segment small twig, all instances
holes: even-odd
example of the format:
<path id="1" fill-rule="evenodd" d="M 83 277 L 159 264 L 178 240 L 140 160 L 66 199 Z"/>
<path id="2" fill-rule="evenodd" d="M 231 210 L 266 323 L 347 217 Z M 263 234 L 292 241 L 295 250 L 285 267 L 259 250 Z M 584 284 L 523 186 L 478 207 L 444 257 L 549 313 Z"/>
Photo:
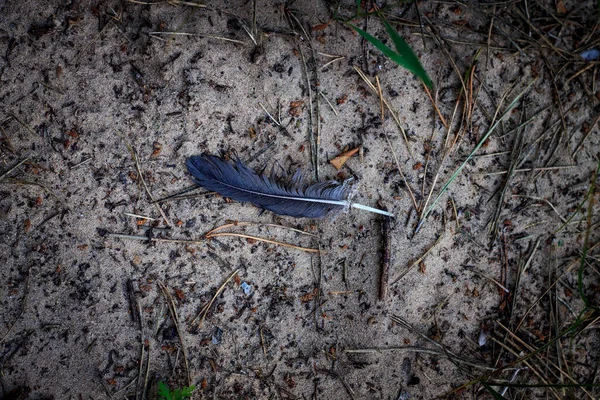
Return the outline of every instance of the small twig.
<path id="1" fill-rule="evenodd" d="M 440 234 L 432 246 L 427 249 L 425 253 L 414 262 L 399 275 L 391 284 L 392 285 L 396 284 L 396 283 L 404 277 L 412 268 L 420 263 L 429 253 L 438 244 L 442 237 Z"/>
<path id="2" fill-rule="evenodd" d="M 387 295 L 389 279 L 389 273 L 391 261 L 391 252 L 390 217 L 386 216 L 383 216 L 382 227 L 381 225 L 383 244 L 380 276 L 379 299 L 382 301 L 386 299 Z M 379 207 L 386 211 L 385 206 L 380 201 Z"/>
<path id="3" fill-rule="evenodd" d="M 206 239 L 210 239 L 214 237 L 230 236 L 243 238 L 279 245 L 313 253 L 318 253 L 319 251 L 318 249 L 302 247 L 286 243 L 268 239 L 258 237 L 244 234 L 233 233 L 227 232 L 217 233 L 208 235 L 204 235 Z"/>
<path id="4" fill-rule="evenodd" d="M 262 103 L 259 102 L 259 105 L 264 111 L 267 115 L 277 126 L 281 126 L 282 125 L 280 121 L 276 120 L 267 110 Z"/>
<path id="5" fill-rule="evenodd" d="M 159 203 L 155 203 L 154 199 L 144 179 L 136 152 L 126 139 L 124 135 L 120 134 L 125 142 L 128 149 L 129 150 L 133 160 L 140 180 L 144 188 L 151 203 L 154 203 L 156 207 L 159 211 L 165 222 L 167 226 L 171 226 L 171 223 L 162 209 Z"/>
<path id="6" fill-rule="evenodd" d="M 350 396 L 351 399 L 355 399 L 354 392 L 352 389 L 341 374 L 338 368 L 337 369 L 336 367 L 335 372 L 340 379 L 343 385 Z"/>
<path id="7" fill-rule="evenodd" d="M 13 118 L 21 125 L 31 133 L 34 137 L 37 136 L 34 130 L 30 127 L 18 117 L 15 115 L 13 114 L 9 115 Z"/>
<path id="8" fill-rule="evenodd" d="M 527 168 L 521 169 L 515 169 L 514 171 L 515 173 L 519 172 L 542 171 L 549 171 L 558 170 L 576 167 L 581 167 L 581 165 L 566 165 L 562 166 L 542 167 Z M 510 171 L 497 171 L 499 172 L 479 173 L 474 173 L 474 175 L 490 176 L 507 174 Z"/>
<path id="9" fill-rule="evenodd" d="M 510 290 L 506 288 L 506 287 L 496 280 L 474 270 L 472 270 L 470 271 L 479 276 L 489 280 L 495 284 L 506 293 L 510 293 Z"/>
<path id="10" fill-rule="evenodd" d="M 180 328 L 180 324 L 175 305 L 173 298 L 169 292 L 166 286 L 159 280 L 157 283 L 162 291 L 163 295 L 167 301 L 168 308 L 180 341 L 182 351 L 185 370 L 187 381 L 187 385 L 190 386 L 192 385 L 191 377 L 188 362 L 187 354 L 184 339 Z"/>
<path id="11" fill-rule="evenodd" d="M 330 102 L 322 91 L 319 91 L 319 93 L 324 99 L 330 107 L 336 116 L 338 115 L 338 112 L 331 102 Z"/>
<path id="12" fill-rule="evenodd" d="M 382 123 L 384 122 L 385 118 L 385 110 L 383 100 L 383 95 L 378 75 L 375 76 L 377 93 L 380 103 L 381 119 Z"/>
<path id="13" fill-rule="evenodd" d="M 160 238 L 143 236 L 122 234 L 116 233 L 108 233 L 104 236 L 109 237 L 124 239 L 145 241 L 152 242 L 176 243 L 183 244 L 203 244 L 207 242 L 204 240 L 190 240 L 178 239 Z"/>
<path id="14" fill-rule="evenodd" d="M 423 86 L 428 96 L 442 123 L 447 130 L 449 126 L 438 107 L 436 102 L 431 95 L 430 91 L 427 87 L 423 81 Z"/>
<path id="15" fill-rule="evenodd" d="M 26 158 L 17 163 L 17 164 L 5 172 L 1 175 L 0 176 L 0 181 L 2 181 L 2 179 L 8 175 L 13 171 L 23 164 L 29 160 L 29 159 L 27 156 Z"/>
<path id="16" fill-rule="evenodd" d="M 233 43 L 240 44 L 245 44 L 245 42 L 239 40 L 218 36 L 205 34 L 201 34 L 181 32 L 165 32 L 157 31 L 155 32 L 148 32 L 148 36 L 161 35 L 171 35 L 186 36 L 206 38 L 213 39 L 221 40 Z"/>
<path id="17" fill-rule="evenodd" d="M 149 221 L 154 221 L 157 219 L 141 215 L 130 213 L 125 212 L 124 215 L 125 215 L 136 218 L 140 219 L 151 220 Z"/>
<path id="18" fill-rule="evenodd" d="M 402 134 L 407 147 L 407 152 L 408 150 L 410 156 L 413 157 L 413 154 L 411 149 L 409 143 L 406 133 L 398 117 L 389 104 L 385 98 L 381 97 L 381 99 L 390 112 L 393 118 L 396 123 Z M 375 94 L 379 94 L 377 88 L 364 73 L 361 69 L 355 66 L 354 68 L 355 70 L 363 80 Z"/>
<path id="19" fill-rule="evenodd" d="M 278 228 L 282 228 L 297 233 L 313 237 L 319 237 L 318 235 L 298 229 L 282 225 L 277 224 L 261 223 L 256 222 L 234 221 L 236 222 L 228 223 L 213 229 L 205 234 L 205 236 L 210 235 L 220 230 L 230 228 L 236 227 L 251 226 L 257 226 L 261 227 L 261 226 Z"/>
<path id="20" fill-rule="evenodd" d="M 71 166 L 70 169 L 73 170 L 83 165 L 88 163 L 88 162 L 92 160 L 92 157 L 87 157 L 89 158 L 86 158 L 80 162 Z"/>
<path id="21" fill-rule="evenodd" d="M 266 349 L 262 326 L 260 326 L 259 329 L 260 338 L 261 342 L 261 346 L 263 351 L 264 356 L 266 357 L 267 355 L 267 351 Z"/>
<path id="22" fill-rule="evenodd" d="M 217 297 L 224 291 L 227 284 L 232 279 L 236 276 L 239 271 L 239 269 L 233 272 L 226 280 L 217 290 L 214 295 L 209 302 L 202 308 L 200 312 L 191 322 L 192 325 L 197 323 L 196 322 L 200 317 L 200 320 L 196 326 L 201 327 L 209 311 Z"/>
<path id="23" fill-rule="evenodd" d="M 142 334 L 141 341 L 142 341 L 141 346 L 140 357 L 138 375 L 136 381 L 136 400 L 139 400 L 140 390 L 140 386 L 142 381 L 142 377 L 144 362 L 145 345 L 143 336 Z M 143 394 L 142 392 L 142 396 L 143 398 Z"/>
<path id="24" fill-rule="evenodd" d="M 404 351 L 442 356 L 446 356 L 448 354 L 443 351 L 432 349 L 420 347 L 412 346 L 397 346 L 395 347 L 377 347 L 371 348 L 349 349 L 345 349 L 344 352 L 351 354 L 382 354 L 388 352 Z M 456 357 L 455 356 L 454 361 L 467 365 L 478 368 L 488 370 L 494 370 L 494 368 L 481 365 Z"/>
<path id="25" fill-rule="evenodd" d="M 27 273 L 25 284 L 24 293 L 20 311 L 17 317 L 11 326 L 8 330 L 3 336 L 0 340 L 0 344 L 2 344 L 11 332 L 21 318 L 24 313 L 29 295 L 29 283 L 31 272 L 31 267 L 29 267 Z"/>

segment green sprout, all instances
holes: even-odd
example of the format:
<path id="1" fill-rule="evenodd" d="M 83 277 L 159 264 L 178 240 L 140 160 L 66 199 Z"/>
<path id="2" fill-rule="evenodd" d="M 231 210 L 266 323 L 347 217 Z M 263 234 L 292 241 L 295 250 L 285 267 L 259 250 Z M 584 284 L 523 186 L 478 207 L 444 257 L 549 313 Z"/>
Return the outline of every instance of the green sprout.
<path id="1" fill-rule="evenodd" d="M 158 388 L 157 392 L 159 400 L 182 400 L 191 396 L 195 388 L 195 386 L 184 387 L 180 389 L 172 390 L 169 388 L 167 384 L 162 381 L 158 382 Z"/>

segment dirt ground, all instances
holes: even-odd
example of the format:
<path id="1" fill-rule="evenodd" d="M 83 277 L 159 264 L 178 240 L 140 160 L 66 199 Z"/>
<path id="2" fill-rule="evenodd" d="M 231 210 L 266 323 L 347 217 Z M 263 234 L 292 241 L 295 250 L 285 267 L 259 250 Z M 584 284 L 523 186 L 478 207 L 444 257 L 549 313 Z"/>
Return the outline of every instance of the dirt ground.
<path id="1" fill-rule="evenodd" d="M 600 151 L 598 62 L 588 50 L 600 49 L 597 2 L 549 1 L 379 3 L 384 17 L 407 40 L 435 84 L 429 95 L 421 82 L 335 18 L 347 19 L 394 48 L 371 1 L 357 13 L 355 1 L 212 1 L 207 8 L 190 2 L 94 1 L 0 1 L 0 399 L 155 399 L 159 380 L 176 389 L 195 384 L 194 399 L 352 399 L 599 398 L 599 194 L 595 181 Z M 304 171 L 305 181 L 353 179 L 354 202 L 376 207 L 379 203 L 395 214 L 394 220 L 356 209 L 319 220 L 284 217 L 193 188 L 184 160 L 200 153 L 236 155 L 254 170 Z M 337 172 L 329 160 L 355 147 L 360 150 Z M 381 275 L 388 266 L 387 294 L 381 298 Z M 205 238 L 205 233 L 229 223 L 217 232 L 239 234 Z"/>

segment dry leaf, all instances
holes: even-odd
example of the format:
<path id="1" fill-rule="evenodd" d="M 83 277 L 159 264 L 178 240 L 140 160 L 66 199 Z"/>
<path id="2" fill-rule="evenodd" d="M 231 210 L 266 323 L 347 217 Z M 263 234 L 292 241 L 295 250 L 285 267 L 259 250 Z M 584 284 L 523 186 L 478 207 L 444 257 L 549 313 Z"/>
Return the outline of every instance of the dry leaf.
<path id="1" fill-rule="evenodd" d="M 156 157 L 161 153 L 162 149 L 162 144 L 156 141 L 153 144 L 153 151 L 151 156 L 154 157 Z"/>
<path id="2" fill-rule="evenodd" d="M 338 170 L 342 169 L 341 168 L 348 160 L 351 157 L 359 151 L 359 148 L 354 148 L 354 149 L 346 151 L 346 152 L 340 154 L 331 160 L 330 161 L 331 164 Z"/>
<path id="3" fill-rule="evenodd" d="M 563 1 L 561 0 L 557 3 L 556 7 L 557 13 L 561 15 L 563 15 L 567 13 L 567 11 Z"/>
<path id="4" fill-rule="evenodd" d="M 316 25 L 311 28 L 312 31 L 322 31 L 324 30 L 330 25 L 331 21 L 331 20 L 326 23 L 322 24 L 320 24 Z"/>

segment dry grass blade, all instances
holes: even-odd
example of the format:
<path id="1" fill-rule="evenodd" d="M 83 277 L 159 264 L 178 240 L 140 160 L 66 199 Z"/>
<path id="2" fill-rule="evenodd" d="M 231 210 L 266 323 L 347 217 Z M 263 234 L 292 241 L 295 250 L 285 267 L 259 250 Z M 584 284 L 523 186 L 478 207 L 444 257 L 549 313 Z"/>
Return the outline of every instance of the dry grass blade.
<path id="1" fill-rule="evenodd" d="M 197 325 L 198 327 L 202 327 L 207 314 L 212 306 L 217 297 L 224 291 L 226 286 L 237 274 L 240 270 L 235 270 L 225 281 L 217 290 L 214 295 L 209 302 L 202 308 L 200 312 L 191 322 L 192 325 L 196 324 L 196 322 L 200 317 L 200 320 Z"/>
<path id="2" fill-rule="evenodd" d="M 118 238 L 122 239 L 135 240 L 150 242 L 178 243 L 179 244 L 204 244 L 206 240 L 191 240 L 177 239 L 161 238 L 142 236 L 132 235 L 113 233 L 108 233 L 104 236 L 109 237 Z"/>
<path id="3" fill-rule="evenodd" d="M 443 235 L 439 235 L 434 244 L 429 247 L 422 256 L 421 256 L 402 272 L 391 284 L 392 285 L 396 284 L 401 279 L 408 274 L 408 272 L 422 261 L 423 261 L 428 254 L 433 250 L 440 241 Z"/>
<path id="4" fill-rule="evenodd" d="M 120 133 L 120 135 L 123 139 L 130 153 L 135 165 L 137 171 L 138 177 L 142 184 L 148 197 L 150 202 L 154 204 L 160 213 L 164 220 L 167 226 L 171 226 L 172 225 L 163 210 L 159 203 L 156 203 L 143 177 L 137 154 L 133 148 L 130 144 L 126 139 L 124 135 Z"/>
<path id="5" fill-rule="evenodd" d="M 450 396 L 465 389 L 466 388 L 478 383 L 488 381 L 493 376 L 495 376 L 502 371 L 506 370 L 537 356 L 541 352 L 546 350 L 562 338 L 569 334 L 578 330 L 586 321 L 589 322 L 590 318 L 595 316 L 595 310 L 588 309 L 586 308 L 580 315 L 576 321 L 571 325 L 564 329 L 555 337 L 536 349 L 526 354 L 520 353 L 514 354 L 516 359 L 497 368 L 493 371 L 480 377 L 470 381 L 460 386 L 445 394 L 445 396 Z M 501 342 L 497 341 L 500 346 Z"/>
<path id="6" fill-rule="evenodd" d="M 410 148 L 409 142 L 404 129 L 398 117 L 387 101 L 383 96 L 380 96 L 380 100 L 385 104 L 401 132 L 407 147 L 407 151 L 408 151 L 411 157 L 413 157 L 413 154 Z M 375 94 L 379 96 L 381 92 L 377 88 L 364 73 L 360 68 L 354 66 L 355 70 L 367 85 Z"/>
<path id="7" fill-rule="evenodd" d="M 7 176 L 13 171 L 29 160 L 28 156 L 27 158 L 24 159 L 18 162 L 16 165 L 9 169 L 5 172 L 0 175 L 0 181 Z"/>
<path id="8" fill-rule="evenodd" d="M 196 33 L 178 32 L 155 31 L 153 32 L 148 32 L 148 35 L 153 36 L 167 35 L 178 36 L 198 37 L 212 39 L 220 40 L 233 43 L 240 44 L 245 44 L 245 42 L 239 40 L 227 38 L 225 37 L 207 34 Z"/>
<path id="9" fill-rule="evenodd" d="M 481 369 L 492 370 L 493 368 L 481 365 L 468 360 L 463 359 L 454 353 L 449 351 L 446 346 L 439 342 L 430 338 L 428 335 L 422 332 L 415 328 L 411 325 L 404 319 L 397 315 L 392 315 L 390 319 L 427 342 L 432 344 L 440 349 L 438 354 L 447 356 L 449 360 L 455 364 L 459 364 L 460 363 Z"/>
<path id="10" fill-rule="evenodd" d="M 295 39 L 302 63 L 304 73 L 306 78 L 308 95 L 309 100 L 308 104 L 309 118 L 309 127 L 308 125 L 311 154 L 311 161 L 313 165 L 315 181 L 319 181 L 319 173 L 318 152 L 320 141 L 320 110 L 318 98 L 313 98 L 312 81 L 309 72 L 306 59 L 298 37 L 295 37 Z M 318 74 L 316 66 L 316 53 L 312 45 L 312 36 L 308 34 L 302 23 L 295 14 L 291 10 L 287 9 L 285 14 L 291 29 L 295 29 L 295 27 L 299 27 L 302 32 L 311 52 L 315 66 L 314 72 L 315 76 L 316 86 L 319 87 Z M 313 107 L 313 102 L 317 103 L 314 111 Z M 316 126 L 316 133 L 314 128 Z M 316 116 L 314 115 L 316 110 Z"/>
<path id="11" fill-rule="evenodd" d="M 430 208 L 425 209 L 420 219 L 420 221 L 415 231 L 415 233 L 419 231 L 425 221 L 438 202 L 447 190 L 450 185 L 456 178 L 467 164 L 468 162 L 504 119 L 510 114 L 512 110 L 527 91 L 529 90 L 536 80 L 534 79 L 524 90 L 520 92 L 506 108 L 503 114 L 498 119 L 494 118 L 495 121 L 486 132 L 472 151 L 455 171 L 449 179 L 447 183 L 443 186 L 438 195 L 429 207 Z"/>
<path id="12" fill-rule="evenodd" d="M 221 230 L 235 227 L 252 226 L 280 228 L 292 231 L 293 232 L 313 237 L 319 237 L 318 235 L 298 229 L 282 225 L 276 224 L 260 223 L 254 222 L 236 221 L 234 222 L 228 223 L 213 229 L 205 234 L 205 236 L 211 235 L 216 232 Z"/>
<path id="13" fill-rule="evenodd" d="M 442 114 L 437 105 L 437 103 L 434 99 L 431 94 L 431 92 L 428 87 L 424 84 L 423 85 L 424 89 L 434 108 L 442 123 L 446 129 L 449 129 L 449 125 L 446 121 Z"/>
<path id="14" fill-rule="evenodd" d="M 277 245 L 285 247 L 288 247 L 303 251 L 314 253 L 318 253 L 320 249 L 308 248 L 294 245 L 287 243 L 258 237 L 244 234 L 225 232 L 220 233 L 216 233 L 208 235 L 204 235 L 206 239 L 210 239 L 216 237 L 223 237 L 227 236 L 244 238 L 246 239 L 260 241 Z"/>
<path id="15" fill-rule="evenodd" d="M 207 7 L 207 5 L 199 3 L 187 1 L 175 0 L 168 0 L 168 3 L 171 5 L 182 5 L 194 7 L 205 8 Z"/>
<path id="16" fill-rule="evenodd" d="M 489 228 L 490 240 L 492 241 L 496 239 L 498 232 L 498 222 L 503 209 L 505 196 L 509 187 L 509 184 L 517 167 L 521 161 L 522 152 L 525 144 L 525 133 L 523 129 L 516 132 L 516 136 L 513 142 L 513 149 L 510 158 L 508 171 L 501 184 L 501 185 L 495 210 L 491 218 Z M 523 119 L 525 113 L 521 113 L 521 118 Z"/>
<path id="17" fill-rule="evenodd" d="M 582 147 L 584 142 L 585 142 L 590 135 L 593 130 L 594 132 L 594 128 L 600 119 L 600 114 L 598 114 L 593 121 L 588 129 L 587 133 L 584 136 L 579 142 L 576 146 L 572 154 L 572 158 L 576 157 L 575 156 Z"/>
<path id="18" fill-rule="evenodd" d="M 508 345 L 499 341 L 492 337 L 493 340 L 502 347 L 506 349 L 516 357 L 526 351 L 531 353 L 535 353 L 535 357 L 533 357 L 532 361 L 524 361 L 523 363 L 537 376 L 542 380 L 545 386 L 552 387 L 548 377 L 544 376 L 543 370 L 544 372 L 552 374 L 554 379 L 566 378 L 573 384 L 579 383 L 568 373 L 561 368 L 549 357 L 542 356 L 542 352 L 536 351 L 538 350 L 525 342 L 509 329 L 498 321 L 499 326 L 505 331 L 510 339 L 510 344 L 517 349 L 511 349 Z M 582 391 L 592 400 L 595 398 L 581 386 Z M 543 367 L 539 367 L 532 362 L 536 360 L 543 364 Z M 559 393 L 555 393 L 558 399 L 564 398 L 564 395 L 560 395 Z"/>
<path id="19" fill-rule="evenodd" d="M 25 284 L 23 299 L 21 305 L 21 309 L 17 317 L 5 334 L 0 339 L 0 346 L 10 334 L 17 323 L 21 318 L 25 311 L 27 305 L 27 301 L 29 296 L 29 283 L 31 272 L 31 267 L 29 267 L 27 273 Z"/>
<path id="20" fill-rule="evenodd" d="M 368 348 L 346 349 L 343 351 L 350 354 L 365 354 L 374 353 L 379 354 L 389 352 L 395 352 L 402 351 L 443 356 L 447 356 L 446 352 L 439 350 L 413 346 L 398 346 L 396 347 L 382 347 Z M 455 357 L 453 361 L 476 368 L 486 370 L 494 370 L 494 368 L 475 363 L 471 361 L 457 357 Z"/>
<path id="21" fill-rule="evenodd" d="M 395 161 L 398 170 L 401 177 L 405 183 L 410 196 L 414 206 L 417 211 L 419 210 L 417 202 L 409 183 L 406 178 L 401 167 L 398 157 L 396 153 L 386 132 L 384 131 L 385 136 Z M 394 112 L 391 108 L 388 102 L 382 97 L 381 99 L 388 109 L 403 134 L 408 151 L 412 158 L 412 155 L 408 141 L 408 140 L 398 118 Z M 371 82 L 365 74 L 358 68 L 354 66 L 354 68 L 366 84 L 376 93 L 378 92 L 376 87 Z"/>
<path id="22" fill-rule="evenodd" d="M 173 298 L 166 287 L 161 281 L 157 281 L 158 284 L 167 302 L 171 318 L 175 326 L 176 331 L 179 338 L 183 355 L 183 359 L 188 387 L 192 385 L 190 372 L 189 368 L 186 348 L 183 336 L 181 331 L 179 319 Z"/>
<path id="23" fill-rule="evenodd" d="M 563 165 L 547 167 L 537 167 L 531 168 L 515 169 L 513 172 L 515 173 L 530 172 L 554 171 L 571 168 L 579 167 L 583 166 L 574 164 L 572 165 Z M 509 171 L 496 171 L 498 172 L 476 173 L 478 175 L 490 176 L 499 175 L 503 175 L 509 173 Z"/>

